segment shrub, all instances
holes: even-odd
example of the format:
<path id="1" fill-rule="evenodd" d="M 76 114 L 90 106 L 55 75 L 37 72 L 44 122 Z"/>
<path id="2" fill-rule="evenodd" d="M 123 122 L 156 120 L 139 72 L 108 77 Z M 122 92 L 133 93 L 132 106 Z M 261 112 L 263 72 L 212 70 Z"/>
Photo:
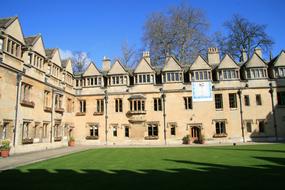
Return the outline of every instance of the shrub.
<path id="1" fill-rule="evenodd" d="M 3 150 L 9 150 L 10 148 L 10 141 L 8 140 L 3 140 L 1 144 L 1 148 L 0 149 Z"/>

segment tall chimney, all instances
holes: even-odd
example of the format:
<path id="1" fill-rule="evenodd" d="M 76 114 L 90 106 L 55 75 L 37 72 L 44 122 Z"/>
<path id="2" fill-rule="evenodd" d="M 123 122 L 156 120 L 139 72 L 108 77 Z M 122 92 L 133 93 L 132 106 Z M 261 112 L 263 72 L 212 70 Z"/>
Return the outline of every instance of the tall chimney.
<path id="1" fill-rule="evenodd" d="M 111 61 L 108 57 L 104 56 L 102 62 L 102 70 L 105 71 L 109 71 L 110 70 L 111 62 Z"/>
<path id="2" fill-rule="evenodd" d="M 255 48 L 254 51 L 261 59 L 262 57 L 262 52 L 261 48 Z"/>
<path id="3" fill-rule="evenodd" d="M 212 48 L 208 48 L 208 61 L 209 65 L 216 65 L 220 63 L 220 58 L 218 48 L 216 48 L 210 47 Z"/>
<path id="4" fill-rule="evenodd" d="M 150 64 L 151 64 L 150 59 L 150 52 L 148 51 L 144 51 L 143 54 L 143 58 L 147 60 L 146 61 Z"/>
<path id="5" fill-rule="evenodd" d="M 245 49 L 243 49 L 242 52 L 242 61 L 245 62 L 247 61 L 248 57 L 247 58 L 247 53 Z"/>

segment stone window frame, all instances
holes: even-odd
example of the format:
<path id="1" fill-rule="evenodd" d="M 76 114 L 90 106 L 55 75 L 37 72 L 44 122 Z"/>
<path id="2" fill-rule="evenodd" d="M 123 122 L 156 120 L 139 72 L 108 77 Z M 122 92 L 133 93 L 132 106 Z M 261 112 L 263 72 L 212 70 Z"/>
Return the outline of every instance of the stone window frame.
<path id="1" fill-rule="evenodd" d="M 162 98 L 158 97 L 154 97 L 156 98 L 153 98 L 153 101 L 154 111 L 162 111 Z"/>
<path id="2" fill-rule="evenodd" d="M 184 106 L 185 110 L 193 110 L 193 100 L 192 96 L 187 96 L 183 97 L 184 102 Z"/>
<path id="3" fill-rule="evenodd" d="M 219 110 L 223 110 L 224 105 L 223 104 L 223 94 L 222 93 L 219 93 L 215 94 L 215 98 L 214 96 L 215 100 L 215 109 L 221 111 Z M 221 96 L 219 97 L 220 99 L 217 98 L 217 96 Z"/>

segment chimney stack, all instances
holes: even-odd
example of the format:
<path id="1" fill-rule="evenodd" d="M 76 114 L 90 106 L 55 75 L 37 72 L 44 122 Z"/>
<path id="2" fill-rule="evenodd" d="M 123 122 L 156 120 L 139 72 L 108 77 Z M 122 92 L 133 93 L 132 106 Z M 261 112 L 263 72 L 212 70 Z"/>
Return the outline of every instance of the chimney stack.
<path id="1" fill-rule="evenodd" d="M 104 56 L 102 62 L 102 70 L 105 71 L 109 71 L 110 70 L 111 62 L 111 61 L 108 57 Z"/>
<path id="2" fill-rule="evenodd" d="M 242 61 L 245 62 L 247 61 L 248 57 L 247 58 L 247 53 L 245 49 L 243 49 L 242 52 Z"/>
<path id="3" fill-rule="evenodd" d="M 209 65 L 216 65 L 220 63 L 220 58 L 218 48 L 210 47 L 212 48 L 208 48 L 208 61 Z"/>
<path id="4" fill-rule="evenodd" d="M 147 60 L 146 61 L 150 64 L 151 64 L 150 59 L 150 52 L 148 51 L 144 51 L 143 54 L 143 58 Z"/>
<path id="5" fill-rule="evenodd" d="M 254 51 L 261 59 L 262 57 L 262 52 L 261 48 L 255 48 Z"/>

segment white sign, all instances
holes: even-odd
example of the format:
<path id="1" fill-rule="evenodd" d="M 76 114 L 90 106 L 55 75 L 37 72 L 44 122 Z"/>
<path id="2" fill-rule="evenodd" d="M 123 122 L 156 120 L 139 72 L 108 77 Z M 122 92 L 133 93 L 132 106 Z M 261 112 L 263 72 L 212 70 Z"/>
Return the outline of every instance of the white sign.
<path id="1" fill-rule="evenodd" d="M 203 101 L 212 101 L 212 83 L 210 82 L 192 82 L 192 98 L 194 102 Z"/>

